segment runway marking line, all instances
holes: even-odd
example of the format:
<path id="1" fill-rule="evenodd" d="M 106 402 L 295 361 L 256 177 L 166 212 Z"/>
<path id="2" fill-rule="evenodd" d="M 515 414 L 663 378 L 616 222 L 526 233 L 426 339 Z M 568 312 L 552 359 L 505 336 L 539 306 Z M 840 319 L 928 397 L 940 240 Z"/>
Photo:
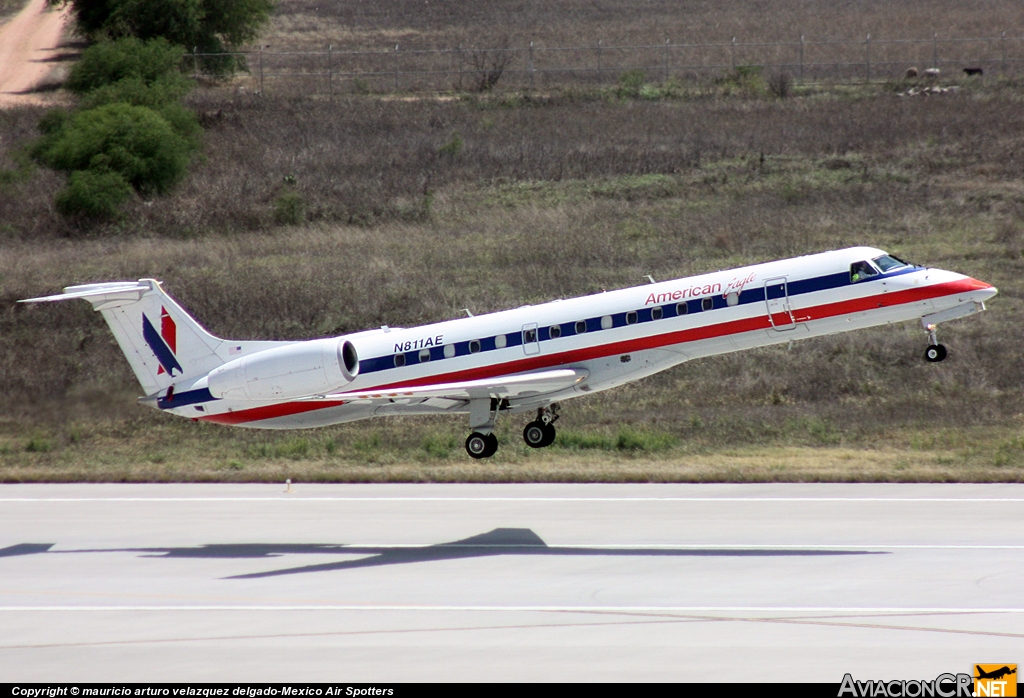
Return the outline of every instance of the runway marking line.
<path id="1" fill-rule="evenodd" d="M 614 543 L 610 542 L 590 543 L 547 543 L 543 544 L 509 543 L 384 542 L 324 542 L 322 546 L 337 546 L 337 550 L 308 553 L 295 553 L 295 555 L 344 557 L 348 556 L 373 557 L 375 553 L 365 553 L 354 549 L 367 549 L 396 550 L 441 548 L 445 550 L 466 548 L 472 550 L 493 548 L 499 550 L 517 549 L 557 551 L 565 549 L 584 550 L 690 551 L 747 550 L 770 551 L 774 550 L 797 551 L 895 550 L 1010 551 L 1024 550 L 1024 544 L 1017 546 L 1013 544 L 927 543 L 770 543 L 705 542 L 681 543 Z M 78 553 L 152 553 L 144 557 L 158 558 L 167 548 L 153 548 L 71 549 L 63 550 L 55 546 L 49 550 L 31 555 L 72 555 Z M 219 544 L 247 544 L 241 543 L 218 543 Z"/>
<path id="2" fill-rule="evenodd" d="M 917 631 L 1016 638 L 1024 638 L 1024 634 L 991 631 L 899 625 L 887 625 L 880 623 L 856 623 L 829 621 L 824 618 L 798 618 L 724 617 L 720 616 L 647 614 L 640 613 L 643 620 L 592 622 L 539 623 L 531 624 L 381 629 L 252 635 L 214 636 L 186 638 L 162 638 L 109 640 L 89 642 L 44 643 L 20 645 L 0 645 L 0 650 L 102 646 L 128 644 L 151 644 L 295 638 L 445 632 L 555 629 L 585 627 L 603 627 L 633 625 L 653 625 L 710 622 L 749 622 L 820 626 L 857 629 Z M 611 615 L 617 612 L 605 610 L 590 613 L 600 615 Z M 926 615 L 951 615 L 946 613 Z"/>
<path id="3" fill-rule="evenodd" d="M 751 502 L 807 503 L 852 502 L 932 503 L 1024 503 L 1024 498 L 981 497 L 957 498 L 922 497 L 918 498 L 890 497 L 371 497 L 329 497 L 325 496 L 307 497 L 293 495 L 288 497 L 64 497 L 20 497 L 0 498 L 1 503 L 142 502 L 339 502 L 362 503 L 391 502 L 550 502 L 554 503 L 577 502 L 609 503 L 614 502 L 707 502 L 711 503 L 728 502 L 746 503 Z"/>
<path id="4" fill-rule="evenodd" d="M 116 612 L 120 611 L 143 612 L 159 612 L 184 611 L 189 612 L 230 611 L 317 611 L 415 611 L 466 612 L 569 612 L 590 613 L 601 612 L 614 613 L 703 613 L 718 612 L 741 613 L 831 613 L 872 615 L 925 613 L 932 614 L 970 614 L 987 613 L 1010 614 L 1024 613 L 1024 607 L 984 608 L 956 607 L 830 607 L 716 606 L 531 606 L 489 606 L 397 605 L 393 604 L 341 605 L 320 604 L 316 605 L 181 605 L 159 606 L 76 606 L 62 605 L 40 606 L 0 606 L 0 612 Z"/>

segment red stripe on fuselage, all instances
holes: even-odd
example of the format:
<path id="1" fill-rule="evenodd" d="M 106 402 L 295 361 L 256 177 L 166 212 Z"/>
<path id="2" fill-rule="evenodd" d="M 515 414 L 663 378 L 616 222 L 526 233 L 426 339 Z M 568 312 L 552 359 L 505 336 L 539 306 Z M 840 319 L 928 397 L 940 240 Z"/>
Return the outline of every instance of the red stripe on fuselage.
<path id="1" fill-rule="evenodd" d="M 324 400 L 315 402 L 294 402 L 282 403 L 218 414 L 199 417 L 200 420 L 229 425 L 235 425 L 248 422 L 265 420 L 343 405 L 347 401 L 333 400 Z"/>
<path id="2" fill-rule="evenodd" d="M 767 313 L 755 317 L 616 342 L 551 354 L 534 356 L 499 364 L 494 364 L 364 388 L 360 392 L 375 392 L 397 387 L 415 387 L 445 382 L 476 380 L 519 373 L 616 355 L 753 331 L 772 329 Z M 912 303 L 992 287 L 973 279 L 965 279 L 831 303 L 792 311 L 798 322 L 812 321 L 848 314 Z M 199 419 L 225 424 L 235 424 L 281 417 L 344 404 L 344 401 L 289 402 L 216 415 L 203 416 Z"/>

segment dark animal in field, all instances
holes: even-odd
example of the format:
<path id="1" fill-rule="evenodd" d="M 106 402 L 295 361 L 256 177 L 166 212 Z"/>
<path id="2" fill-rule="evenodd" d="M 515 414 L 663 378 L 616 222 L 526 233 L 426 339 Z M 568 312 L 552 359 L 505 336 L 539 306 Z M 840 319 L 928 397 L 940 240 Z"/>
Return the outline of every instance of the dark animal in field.
<path id="1" fill-rule="evenodd" d="M 919 74 L 917 67 L 909 67 L 906 72 L 905 77 L 909 79 L 912 78 L 917 78 Z"/>
<path id="2" fill-rule="evenodd" d="M 983 76 L 984 72 L 982 67 L 969 67 L 962 70 L 968 76 Z"/>

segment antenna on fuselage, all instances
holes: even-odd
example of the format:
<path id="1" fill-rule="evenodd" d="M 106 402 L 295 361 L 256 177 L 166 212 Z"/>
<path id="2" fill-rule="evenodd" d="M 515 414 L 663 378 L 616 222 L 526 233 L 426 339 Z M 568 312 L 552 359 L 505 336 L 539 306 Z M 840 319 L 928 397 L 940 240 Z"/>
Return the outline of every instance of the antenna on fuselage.
<path id="1" fill-rule="evenodd" d="M 468 317 L 474 317 L 474 314 L 467 308 L 463 308 L 464 312 L 466 313 Z"/>
<path id="2" fill-rule="evenodd" d="M 657 283 L 651 274 L 649 274 L 644 277 L 647 278 L 651 284 L 653 284 Z"/>

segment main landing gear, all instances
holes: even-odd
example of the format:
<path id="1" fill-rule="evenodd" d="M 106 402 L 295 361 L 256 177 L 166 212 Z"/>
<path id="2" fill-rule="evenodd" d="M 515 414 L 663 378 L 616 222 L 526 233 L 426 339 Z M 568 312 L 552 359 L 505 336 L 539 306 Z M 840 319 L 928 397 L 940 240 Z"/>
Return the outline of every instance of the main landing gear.
<path id="1" fill-rule="evenodd" d="M 936 336 L 936 324 L 928 324 L 925 328 L 928 334 L 929 344 L 925 352 L 924 358 L 928 362 L 934 363 L 943 361 L 947 355 L 947 351 L 946 347 L 938 342 Z"/>
<path id="2" fill-rule="evenodd" d="M 490 457 L 496 453 L 498 446 L 497 438 L 493 433 L 483 434 L 479 432 L 473 432 L 467 438 L 465 445 L 468 454 L 475 459 L 481 459 Z"/>
<path id="3" fill-rule="evenodd" d="M 499 410 L 508 408 L 506 403 L 496 400 L 470 400 L 470 424 L 473 431 L 466 439 L 465 446 L 467 452 L 473 459 L 482 459 L 492 457 L 498 449 L 498 441 L 493 431 L 495 420 Z M 533 448 L 541 448 L 551 445 L 555 439 L 556 431 L 553 425 L 559 416 L 557 403 L 537 410 L 537 419 L 526 425 L 523 434 L 526 444 Z"/>
<path id="4" fill-rule="evenodd" d="M 538 409 L 538 415 L 536 420 L 526 425 L 523 432 L 523 437 L 526 444 L 533 448 L 541 448 L 549 446 L 555 441 L 556 431 L 553 423 L 559 418 L 557 402 L 549 407 Z"/>

